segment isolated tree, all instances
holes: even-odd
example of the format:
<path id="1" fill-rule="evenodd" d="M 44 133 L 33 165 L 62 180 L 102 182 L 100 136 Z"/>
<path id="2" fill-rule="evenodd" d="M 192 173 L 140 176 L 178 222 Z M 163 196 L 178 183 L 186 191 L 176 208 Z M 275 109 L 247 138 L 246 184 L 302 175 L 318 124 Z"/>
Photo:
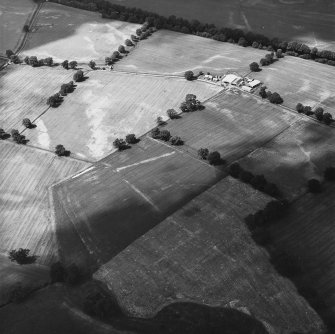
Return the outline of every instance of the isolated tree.
<path id="1" fill-rule="evenodd" d="M 31 123 L 30 119 L 26 118 L 24 118 L 22 122 L 23 126 L 27 127 L 25 128 L 30 128 L 32 127 L 32 123 Z"/>
<path id="2" fill-rule="evenodd" d="M 217 151 L 212 151 L 214 152 L 210 152 L 207 157 L 208 162 L 212 165 L 216 165 L 216 164 L 220 163 L 221 159 L 220 153 Z"/>
<path id="3" fill-rule="evenodd" d="M 190 81 L 194 79 L 194 75 L 193 71 L 186 71 L 184 74 L 184 75 L 186 79 L 186 80 Z"/>
<path id="4" fill-rule="evenodd" d="M 126 139 L 125 137 L 127 143 L 130 144 L 135 144 L 139 141 L 138 140 L 135 135 L 136 134 L 130 134 L 126 135 Z"/>
<path id="5" fill-rule="evenodd" d="M 76 68 L 78 64 L 77 61 L 72 61 L 68 63 L 69 68 L 71 69 L 75 69 Z"/>
<path id="6" fill-rule="evenodd" d="M 330 125 L 332 122 L 332 115 L 329 113 L 324 113 L 323 118 L 323 122 L 328 125 Z"/>
<path id="7" fill-rule="evenodd" d="M 252 62 L 249 66 L 250 70 L 254 72 L 255 72 L 259 71 L 259 67 L 258 63 L 254 62 Z"/>
<path id="8" fill-rule="evenodd" d="M 170 119 L 174 119 L 179 118 L 178 113 L 177 114 L 176 110 L 172 109 L 168 109 L 167 112 L 167 114 Z"/>
<path id="9" fill-rule="evenodd" d="M 198 155 L 200 159 L 206 160 L 207 159 L 209 154 L 209 150 L 206 148 L 200 148 L 198 151 Z"/>
<path id="10" fill-rule="evenodd" d="M 171 135 L 169 131 L 167 130 L 164 130 L 160 131 L 159 139 L 160 139 L 164 141 L 169 141 L 171 137 Z"/>
<path id="11" fill-rule="evenodd" d="M 84 75 L 83 71 L 79 70 L 73 75 L 73 79 L 76 83 L 77 82 L 83 81 L 84 77 Z"/>
<path id="12" fill-rule="evenodd" d="M 130 39 L 126 39 L 125 41 L 125 45 L 129 47 L 133 46 L 134 44 L 133 43 Z"/>
<path id="13" fill-rule="evenodd" d="M 296 105 L 296 109 L 299 113 L 303 113 L 304 112 L 304 108 L 303 104 L 299 103 Z"/>
<path id="14" fill-rule="evenodd" d="M 320 121 L 324 120 L 323 119 L 323 117 L 324 109 L 321 107 L 319 107 L 315 109 L 314 113 L 316 118 Z"/>
<path id="15" fill-rule="evenodd" d="M 273 92 L 269 98 L 270 103 L 276 104 L 280 104 L 283 103 L 283 100 L 280 95 L 276 92 L 274 92 L 274 94 Z"/>
<path id="16" fill-rule="evenodd" d="M 171 138 L 170 141 L 172 145 L 179 146 L 184 144 L 184 142 L 180 137 L 176 136 L 175 136 Z"/>
<path id="17" fill-rule="evenodd" d="M 320 193 L 322 189 L 320 181 L 316 179 L 310 179 L 308 182 L 308 190 L 312 193 Z"/>
<path id="18" fill-rule="evenodd" d="M 62 262 L 55 262 L 57 263 L 53 263 L 50 268 L 50 278 L 52 283 L 59 282 L 64 282 L 66 277 L 66 272 L 64 266 L 60 263 Z"/>
<path id="19" fill-rule="evenodd" d="M 229 167 L 229 173 L 232 177 L 237 178 L 238 178 L 242 170 L 242 169 L 238 163 L 236 162 L 232 163 Z"/>
<path id="20" fill-rule="evenodd" d="M 88 64 L 91 69 L 95 69 L 96 65 L 96 62 L 93 60 L 91 60 Z"/>
<path id="21" fill-rule="evenodd" d="M 119 150 L 120 151 L 122 151 L 128 148 L 128 146 L 125 140 L 120 138 L 118 138 L 113 142 L 113 146 Z"/>
<path id="22" fill-rule="evenodd" d="M 15 249 L 10 251 L 9 253 L 9 257 L 10 261 L 15 262 L 16 262 L 21 265 L 26 264 L 33 263 L 36 261 L 37 257 L 33 255 L 28 255 L 30 254 L 30 250 L 28 249 L 19 248 L 18 250 Z"/>
<path id="23" fill-rule="evenodd" d="M 329 167 L 325 170 L 324 175 L 325 179 L 328 181 L 335 181 L 335 167 Z"/>
<path id="24" fill-rule="evenodd" d="M 15 54 L 14 53 L 12 50 L 6 50 L 6 55 L 9 60 L 11 56 Z"/>
<path id="25" fill-rule="evenodd" d="M 60 144 L 58 144 L 55 148 L 55 152 L 57 156 L 65 156 L 66 154 L 66 150 L 64 146 Z"/>
<path id="26" fill-rule="evenodd" d="M 126 50 L 124 46 L 122 45 L 121 44 L 118 48 L 118 51 L 121 53 L 126 53 Z"/>
<path id="27" fill-rule="evenodd" d="M 65 69 L 69 69 L 69 64 L 68 60 L 64 60 L 62 63 L 62 67 Z"/>

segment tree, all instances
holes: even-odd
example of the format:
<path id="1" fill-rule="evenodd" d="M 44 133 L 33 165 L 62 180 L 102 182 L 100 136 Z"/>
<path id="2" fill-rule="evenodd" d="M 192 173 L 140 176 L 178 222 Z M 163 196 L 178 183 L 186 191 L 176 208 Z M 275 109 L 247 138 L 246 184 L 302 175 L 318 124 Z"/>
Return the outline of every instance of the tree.
<path id="1" fill-rule="evenodd" d="M 252 44 L 253 49 L 254 48 L 258 48 L 259 47 L 259 43 L 256 41 L 255 40 Z"/>
<path id="2" fill-rule="evenodd" d="M 23 126 L 27 127 L 25 128 L 30 128 L 32 127 L 32 123 L 31 123 L 30 119 L 26 118 L 24 118 L 22 122 Z"/>
<path id="3" fill-rule="evenodd" d="M 269 61 L 265 58 L 261 58 L 260 62 L 261 66 L 268 66 L 269 65 Z"/>
<path id="4" fill-rule="evenodd" d="M 78 64 L 77 61 L 72 61 L 68 63 L 69 68 L 71 69 L 75 69 L 76 68 Z"/>
<path id="5" fill-rule="evenodd" d="M 120 138 L 118 138 L 113 142 L 113 146 L 119 150 L 120 151 L 122 151 L 128 148 L 128 146 L 125 140 Z"/>
<path id="6" fill-rule="evenodd" d="M 330 125 L 332 122 L 332 115 L 329 113 L 324 113 L 323 118 L 323 122 L 328 125 Z"/>
<path id="7" fill-rule="evenodd" d="M 126 39 L 125 41 L 125 45 L 129 47 L 133 46 L 134 44 L 133 43 L 130 39 Z"/>
<path id="8" fill-rule="evenodd" d="M 118 51 L 114 51 L 112 55 L 112 59 L 114 60 L 120 58 L 121 55 L 120 54 Z"/>
<path id="9" fill-rule="evenodd" d="M 170 141 L 172 145 L 179 146 L 184 144 L 184 142 L 180 137 L 176 136 L 175 136 L 173 137 L 172 137 Z"/>
<path id="10" fill-rule="evenodd" d="M 41 60 L 38 60 L 38 65 L 36 66 L 42 67 L 40 66 L 44 66 L 44 64 L 45 64 L 43 59 L 39 59 Z"/>
<path id="11" fill-rule="evenodd" d="M 0 128 L 0 139 L 3 140 L 7 139 L 7 138 L 11 136 L 5 132 L 4 129 Z"/>
<path id="12" fill-rule="evenodd" d="M 160 126 L 167 124 L 166 123 L 161 116 L 158 116 L 156 120 L 157 125 Z"/>
<path id="13" fill-rule="evenodd" d="M 322 107 L 319 107 L 315 109 L 314 113 L 316 117 L 319 121 L 322 121 L 323 120 L 323 116 L 324 110 Z"/>
<path id="14" fill-rule="evenodd" d="M 308 115 L 308 116 L 312 114 L 313 114 L 312 109 L 310 106 L 304 106 L 303 113 L 304 111 L 304 114 Z"/>
<path id="15" fill-rule="evenodd" d="M 159 128 L 155 128 L 151 130 L 151 134 L 152 138 L 157 139 L 161 138 L 160 137 L 160 130 Z"/>
<path id="16" fill-rule="evenodd" d="M 167 130 L 164 130 L 160 131 L 159 139 L 160 139 L 164 141 L 169 141 L 171 137 L 171 135 L 169 131 Z"/>
<path id="17" fill-rule="evenodd" d="M 240 37 L 238 41 L 238 45 L 241 46 L 246 47 L 248 44 L 247 40 L 243 37 Z"/>
<path id="18" fill-rule="evenodd" d="M 126 53 L 126 50 L 124 46 L 122 45 L 121 44 L 118 48 L 118 51 L 121 53 Z"/>
<path id="19" fill-rule="evenodd" d="M 126 142 L 129 144 L 135 144 L 139 141 L 136 137 L 135 134 L 128 134 L 126 137 Z"/>
<path id="20" fill-rule="evenodd" d="M 62 63 L 62 67 L 65 69 L 69 69 L 69 64 L 68 60 L 64 60 Z"/>
<path id="21" fill-rule="evenodd" d="M 283 99 L 281 97 L 278 93 L 274 92 L 269 98 L 270 103 L 276 104 L 280 104 L 283 103 Z"/>
<path id="22" fill-rule="evenodd" d="M 324 175 L 325 179 L 328 181 L 335 181 L 335 167 L 329 167 L 325 170 Z"/>
<path id="23" fill-rule="evenodd" d="M 260 89 L 259 94 L 263 99 L 267 97 L 266 91 L 266 87 L 264 86 L 263 85 Z"/>
<path id="24" fill-rule="evenodd" d="M 237 178 L 238 178 L 242 170 L 242 169 L 238 163 L 236 162 L 232 163 L 229 167 L 229 173 L 232 177 Z"/>
<path id="25" fill-rule="evenodd" d="M 304 106 L 300 103 L 299 102 L 296 106 L 296 109 L 299 113 L 303 113 L 304 111 Z"/>
<path id="26" fill-rule="evenodd" d="M 198 155 L 200 159 L 206 160 L 207 159 L 209 154 L 209 150 L 206 148 L 200 148 L 198 151 Z"/>
<path id="27" fill-rule="evenodd" d="M 248 171 L 244 171 L 244 169 L 240 174 L 239 176 L 241 180 L 242 181 L 246 183 L 249 183 L 253 178 L 254 177 L 252 173 Z"/>
<path id="28" fill-rule="evenodd" d="M 95 69 L 96 68 L 96 64 L 94 60 L 91 60 L 88 64 L 91 69 Z"/>
<path id="29" fill-rule="evenodd" d="M 55 262 L 57 263 L 53 263 L 50 268 L 50 278 L 52 283 L 59 282 L 64 282 L 66 277 L 66 272 L 64 266 L 59 262 Z"/>
<path id="30" fill-rule="evenodd" d="M 276 57 L 279 58 L 283 58 L 284 56 L 283 57 L 283 53 L 282 49 L 277 49 L 276 53 Z"/>
<path id="31" fill-rule="evenodd" d="M 194 75 L 193 71 L 186 71 L 184 74 L 184 75 L 186 79 L 186 80 L 190 81 L 194 79 Z"/>
<path id="32" fill-rule="evenodd" d="M 249 66 L 250 70 L 254 72 L 260 71 L 259 70 L 259 66 L 256 62 L 252 62 Z"/>
<path id="33" fill-rule="evenodd" d="M 112 65 L 113 63 L 113 61 L 111 57 L 105 57 L 105 65 Z"/>
<path id="34" fill-rule="evenodd" d="M 29 33 L 29 25 L 25 24 L 23 27 L 23 32 L 27 33 L 28 31 Z"/>
<path id="35" fill-rule="evenodd" d="M 136 35 L 140 37 L 142 33 L 142 31 L 139 27 L 136 31 Z"/>
<path id="36" fill-rule="evenodd" d="M 6 50 L 6 55 L 9 60 L 11 56 L 15 54 L 14 53 L 12 50 Z"/>
<path id="37" fill-rule="evenodd" d="M 26 264 L 34 263 L 36 261 L 37 257 L 34 255 L 29 255 L 30 251 L 31 250 L 27 249 L 20 248 L 17 250 L 11 250 L 9 253 L 9 257 L 10 261 L 15 262 L 16 262 L 21 265 Z"/>
<path id="38" fill-rule="evenodd" d="M 310 179 L 308 182 L 308 190 L 312 193 L 320 193 L 322 189 L 320 181 L 316 179 Z"/>
<path id="39" fill-rule="evenodd" d="M 39 64 L 38 60 L 36 56 L 33 56 L 29 57 L 29 65 L 33 66 L 31 67 L 35 67 L 39 66 Z"/>
<path id="40" fill-rule="evenodd" d="M 21 61 L 19 57 L 19 56 L 14 54 L 14 55 L 11 56 L 10 59 L 12 63 L 17 64 L 21 63 Z"/>
<path id="41" fill-rule="evenodd" d="M 208 162 L 212 165 L 215 165 L 220 163 L 221 161 L 221 157 L 219 152 L 217 151 L 212 151 L 214 152 L 210 152 L 207 157 Z"/>
<path id="42" fill-rule="evenodd" d="M 44 59 L 44 64 L 47 66 L 51 67 L 53 64 L 53 58 L 52 57 L 48 57 Z"/>
<path id="43" fill-rule="evenodd" d="M 168 109 L 167 112 L 168 117 L 171 119 L 175 119 L 179 118 L 178 113 L 177 114 L 176 110 L 172 109 Z"/>
<path id="44" fill-rule="evenodd" d="M 28 65 L 29 65 L 29 56 L 27 56 L 24 58 L 24 62 Z"/>
<path id="45" fill-rule="evenodd" d="M 131 39 L 134 43 L 138 41 L 138 39 L 135 35 L 131 35 Z"/>
<path id="46" fill-rule="evenodd" d="M 18 130 L 14 129 L 12 130 L 11 131 L 11 135 L 14 141 L 18 144 L 24 144 L 26 143 L 25 136 L 20 134 Z"/>
<path id="47" fill-rule="evenodd" d="M 47 99 L 47 105 L 49 105 L 49 106 L 54 108 L 58 106 L 62 101 L 62 97 L 61 97 L 60 93 L 57 93 L 51 96 Z"/>
<path id="48" fill-rule="evenodd" d="M 79 70 L 73 75 L 73 79 L 76 83 L 77 82 L 83 81 L 84 77 L 84 75 L 83 71 Z"/>
<path id="49" fill-rule="evenodd" d="M 59 144 L 55 147 L 55 151 L 56 155 L 61 156 L 65 156 L 66 150 L 64 146 L 60 144 Z"/>

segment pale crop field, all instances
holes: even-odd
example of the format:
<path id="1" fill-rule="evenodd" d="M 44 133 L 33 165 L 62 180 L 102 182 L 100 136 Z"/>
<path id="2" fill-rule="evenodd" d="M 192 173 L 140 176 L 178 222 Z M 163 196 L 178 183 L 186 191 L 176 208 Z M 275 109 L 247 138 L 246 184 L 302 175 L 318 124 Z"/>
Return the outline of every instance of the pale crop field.
<path id="1" fill-rule="evenodd" d="M 249 64 L 254 61 L 258 61 L 268 52 L 252 48 L 244 48 L 228 43 L 224 43 L 209 39 L 165 30 L 159 30 L 146 40 L 140 42 L 136 48 L 131 52 L 129 56 L 115 65 L 116 69 L 139 72 L 162 73 L 168 73 L 181 74 L 188 70 L 209 72 L 217 74 L 223 74 L 229 71 L 237 72 L 243 75 L 249 72 Z"/>
<path id="2" fill-rule="evenodd" d="M 62 144 L 74 154 L 81 158 L 96 160 L 100 159 L 114 151 L 113 142 L 116 138 L 124 137 L 131 132 L 139 136 L 156 126 L 156 118 L 161 115 L 166 115 L 166 110 L 170 108 L 177 108 L 188 92 L 196 94 L 200 100 L 204 100 L 214 95 L 221 90 L 221 87 L 198 82 L 189 82 L 185 79 L 116 73 L 108 71 L 92 71 L 87 74 L 88 78 L 84 83 L 79 83 L 77 89 L 66 97 L 61 106 L 55 109 L 50 109 L 36 122 L 37 128 L 29 132 L 29 138 L 32 144 L 47 149 L 52 149 L 58 144 Z"/>
<path id="3" fill-rule="evenodd" d="M 56 258 L 57 252 L 54 233 L 52 208 L 49 205 L 49 201 L 48 186 L 70 175 L 87 166 L 86 163 L 68 158 L 60 158 L 53 154 L 30 148 L 17 145 L 6 141 L 1 141 L 1 148 L 2 156 L 0 164 L 1 173 L 0 194 L 0 199 L 1 203 L 0 210 L 0 253 L 6 253 L 12 249 L 23 248 L 27 248 L 38 257 L 37 261 L 44 264 L 48 264 Z"/>
<path id="4" fill-rule="evenodd" d="M 62 68 L 55 68 L 43 67 L 33 68 L 27 65 L 10 65 L 0 72 L 0 127 L 9 132 L 12 128 L 23 130 L 22 123 L 23 118 L 28 118 L 32 121 L 36 118 L 48 108 L 46 102 L 49 96 L 59 92 L 61 84 L 66 83 L 72 80 L 73 71 L 67 71 Z M 29 138 L 29 133 L 24 134 Z"/>
<path id="5" fill-rule="evenodd" d="M 296 119 L 295 115 L 279 106 L 272 105 L 253 96 L 236 90 L 232 90 L 223 92 L 204 103 L 205 109 L 189 113 L 183 113 L 181 118 L 176 120 L 171 120 L 165 128 L 169 130 L 173 136 L 180 136 L 186 143 L 179 148 L 197 156 L 197 151 L 201 148 L 207 148 L 211 151 L 219 151 L 223 159 L 230 162 L 243 156 L 263 145 L 281 132 L 288 128 Z"/>
<path id="6" fill-rule="evenodd" d="M 307 180 L 314 178 L 322 180 L 324 171 L 329 166 L 335 165 L 335 149 L 334 145 L 335 135 L 334 129 L 308 120 L 301 120 L 275 138 L 266 145 L 256 150 L 240 161 L 242 166 L 256 174 L 264 174 L 268 179 L 277 184 L 285 196 L 290 199 L 295 198 L 303 193 L 307 188 Z"/>
<path id="7" fill-rule="evenodd" d="M 30 34 L 23 52 L 24 55 L 35 56 L 39 58 L 52 57 L 58 61 L 67 59 L 82 62 L 87 62 L 93 59 L 102 62 L 106 56 L 110 56 L 125 40 L 130 38 L 131 34 L 135 34 L 140 25 L 114 20 L 102 19 L 99 13 L 82 10 L 53 3 L 45 3 L 40 12 L 33 30 Z"/>
<path id="8" fill-rule="evenodd" d="M 330 112 L 335 118 L 335 87 L 333 83 L 335 75 L 335 67 L 319 63 L 309 60 L 305 60 L 291 56 L 287 56 L 267 67 L 263 67 L 261 72 L 253 73 L 253 77 L 260 80 L 267 86 L 270 91 L 277 92 L 282 96 L 284 105 L 295 109 L 298 102 L 313 107 L 322 106 L 326 112 Z"/>
<path id="9" fill-rule="evenodd" d="M 31 0 L 1 0 L 0 5 L 0 54 L 4 54 L 7 49 L 15 50 L 19 43 L 23 34 L 23 27 L 28 21 L 37 5 Z"/>
<path id="10" fill-rule="evenodd" d="M 226 306 L 249 312 L 264 324 L 266 328 L 276 332 L 284 328 L 289 332 L 294 331 L 303 332 L 312 328 L 317 329 L 321 323 L 317 315 L 299 295 L 291 282 L 279 276 L 270 264 L 267 253 L 253 242 L 243 220 L 245 216 L 262 208 L 271 198 L 234 179 L 227 177 L 194 199 L 142 236 L 98 270 L 93 277 L 106 283 L 128 314 L 133 316 L 152 317 L 164 306 L 175 301 L 184 301 L 197 302 L 215 306 Z"/>

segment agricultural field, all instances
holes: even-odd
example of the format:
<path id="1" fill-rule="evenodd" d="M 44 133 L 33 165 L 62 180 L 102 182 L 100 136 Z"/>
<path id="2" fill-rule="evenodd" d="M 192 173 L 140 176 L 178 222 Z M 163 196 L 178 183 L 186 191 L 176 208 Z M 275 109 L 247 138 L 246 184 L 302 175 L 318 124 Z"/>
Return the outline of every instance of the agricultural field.
<path id="1" fill-rule="evenodd" d="M 275 138 L 266 145 L 256 150 L 240 161 L 242 166 L 256 174 L 263 174 L 270 180 L 278 185 L 285 196 L 290 199 L 296 198 L 307 190 L 307 181 L 312 178 L 321 180 L 325 169 L 330 166 L 335 164 L 335 149 L 334 145 L 335 135 L 334 129 L 308 120 L 301 120 Z"/>
<path id="2" fill-rule="evenodd" d="M 0 7 L 0 54 L 4 56 L 7 49 L 15 50 L 18 46 L 24 34 L 23 29 L 24 25 L 27 24 L 35 9 L 37 5 L 31 0 L 1 0 Z"/>
<path id="3" fill-rule="evenodd" d="M 197 197 L 138 239 L 97 271 L 93 276 L 106 284 L 130 316 L 151 317 L 162 307 L 175 301 L 187 301 L 210 305 L 231 307 L 252 315 L 263 323 L 269 332 L 278 333 L 285 329 L 282 333 L 303 332 L 310 331 L 314 333 L 320 332 L 321 321 L 316 314 L 298 294 L 292 283 L 278 275 L 269 262 L 268 255 L 263 249 L 255 245 L 243 220 L 245 216 L 262 208 L 271 198 L 232 178 L 227 177 Z"/>
<path id="4" fill-rule="evenodd" d="M 20 248 L 26 248 L 30 249 L 32 254 L 38 255 L 37 262 L 41 264 L 50 264 L 57 256 L 57 248 L 55 242 L 54 228 L 52 217 L 52 209 L 49 205 L 49 200 L 48 187 L 52 184 L 61 180 L 87 166 L 87 164 L 82 162 L 71 159 L 58 158 L 56 155 L 27 147 L 20 146 L 3 140 L 0 144 L 2 154 L 0 164 L 2 178 L 0 185 L 1 197 L 0 218 L 1 222 L 0 229 L 0 253 L 6 253 L 10 250 Z"/>
<path id="5" fill-rule="evenodd" d="M 37 128 L 29 132 L 29 138 L 32 145 L 52 150 L 57 144 L 62 144 L 76 156 L 94 161 L 102 158 L 114 151 L 113 142 L 116 138 L 124 137 L 131 132 L 139 136 L 147 132 L 156 125 L 157 116 L 166 116 L 166 110 L 170 108 L 177 108 L 188 92 L 197 94 L 200 100 L 205 100 L 220 91 L 221 87 L 198 82 L 189 82 L 184 79 L 156 76 L 135 75 L 102 71 L 91 71 L 87 74 L 88 78 L 84 83 L 79 83 L 75 92 L 67 95 L 61 106 L 56 109 L 51 109 L 36 121 Z"/>
<path id="6" fill-rule="evenodd" d="M 181 74 L 188 70 L 192 70 L 196 73 L 200 70 L 217 74 L 224 74 L 228 71 L 237 72 L 244 75 L 251 71 L 249 69 L 249 64 L 254 61 L 259 61 L 266 53 L 266 51 L 252 48 L 244 48 L 228 43 L 224 43 L 201 37 L 164 30 L 160 30 L 146 40 L 140 42 L 130 55 L 115 65 L 115 69 L 139 72 Z"/>
<path id="7" fill-rule="evenodd" d="M 278 250 L 283 251 L 291 257 L 302 267 L 302 273 L 295 278 L 299 286 L 315 291 L 319 300 L 323 301 L 325 305 L 324 308 L 320 307 L 318 311 L 326 319 L 332 321 L 334 326 L 335 298 L 335 286 L 334 282 L 335 268 L 334 264 L 335 248 L 334 244 L 335 232 L 334 222 L 335 212 L 335 203 L 334 199 L 335 189 L 335 184 L 324 183 L 322 193 L 315 195 L 309 193 L 294 202 L 288 216 L 283 219 L 277 224 L 273 224 L 269 229 L 273 247 Z"/>
<path id="8" fill-rule="evenodd" d="M 335 75 L 335 67 L 330 66 L 312 61 L 290 56 L 286 56 L 268 67 L 263 67 L 261 72 L 253 73 L 253 77 L 263 82 L 268 88 L 272 92 L 276 91 L 282 96 L 284 105 L 295 109 L 298 102 L 313 107 L 322 106 L 325 111 L 331 113 L 335 118 L 335 87 L 331 84 Z"/>
<path id="9" fill-rule="evenodd" d="M 136 32 L 140 25 L 119 21 L 102 19 L 99 13 L 82 10 L 53 3 L 45 3 L 41 10 L 23 51 L 23 55 L 36 56 L 39 58 L 52 57 L 57 61 L 66 60 L 75 60 L 79 62 L 87 62 L 93 59 L 100 63 L 104 62 L 105 57 L 110 55 L 127 39 Z"/>
<path id="10" fill-rule="evenodd" d="M 173 148 L 145 136 L 141 141 L 130 149 L 116 153 L 84 171 L 53 187 L 53 199 L 56 215 L 56 225 L 61 258 L 67 262 L 83 263 L 94 266 L 101 265 L 109 260 L 139 237 L 200 193 L 204 191 L 223 177 L 223 173 L 216 169 Z"/>
<path id="11" fill-rule="evenodd" d="M 186 0 L 182 1 L 176 0 L 169 1 L 163 0 L 109 0 L 110 2 L 119 4 L 130 7 L 135 7 L 151 11 L 166 16 L 173 15 L 191 20 L 196 19 L 203 23 L 214 23 L 218 28 L 227 27 L 260 33 L 269 37 L 277 37 L 288 40 L 294 39 L 302 41 L 312 46 L 316 46 L 321 49 L 335 50 L 335 45 L 333 34 L 335 27 L 335 3 L 331 0 L 318 0 L 314 1 L 306 0 L 227 0 L 223 1 L 213 0 Z"/>
<path id="12" fill-rule="evenodd" d="M 23 130 L 22 121 L 26 117 L 33 121 L 44 112 L 48 107 L 46 103 L 49 96 L 59 92 L 61 84 L 66 83 L 72 80 L 73 71 L 67 71 L 62 68 L 55 68 L 45 67 L 33 68 L 27 65 L 11 65 L 0 71 L 0 127 L 9 132 L 13 128 Z M 30 134 L 37 129 L 35 129 L 24 134 L 29 138 Z M 56 108 L 50 112 L 57 112 Z"/>
<path id="13" fill-rule="evenodd" d="M 206 109 L 190 113 L 183 113 L 180 119 L 170 121 L 165 128 L 169 130 L 172 135 L 180 136 L 186 143 L 180 148 L 196 156 L 197 152 L 200 148 L 207 148 L 211 151 L 215 150 L 219 151 L 223 159 L 230 162 L 247 154 L 258 148 L 289 127 L 296 119 L 295 115 L 279 106 L 272 105 L 248 94 L 239 91 L 235 89 L 224 92 L 207 101 L 204 105 Z"/>

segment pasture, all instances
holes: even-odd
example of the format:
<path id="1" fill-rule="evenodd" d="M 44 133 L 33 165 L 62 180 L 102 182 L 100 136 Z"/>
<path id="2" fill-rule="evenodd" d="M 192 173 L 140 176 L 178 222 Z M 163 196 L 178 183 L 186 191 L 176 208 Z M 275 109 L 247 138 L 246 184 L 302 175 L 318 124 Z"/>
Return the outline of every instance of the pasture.
<path id="1" fill-rule="evenodd" d="M 0 54 L 5 55 L 5 51 L 8 49 L 15 50 L 18 46 L 24 34 L 23 29 L 24 25 L 28 22 L 33 13 L 35 8 L 37 5 L 31 0 L 1 0 L 0 7 Z"/>
<path id="2" fill-rule="evenodd" d="M 2 157 L 0 163 L 1 174 L 2 176 L 0 185 L 1 195 L 0 218 L 1 222 L 0 229 L 0 253 L 6 253 L 12 249 L 23 248 L 31 249 L 31 253 L 36 255 L 38 263 L 49 264 L 57 258 L 57 249 L 55 241 L 52 210 L 49 206 L 49 200 L 48 187 L 52 184 L 63 179 L 68 176 L 87 166 L 87 164 L 82 162 L 67 158 L 58 158 L 56 155 L 27 147 L 23 147 L 6 141 L 1 141 L 1 147 Z"/>
<path id="3" fill-rule="evenodd" d="M 297 197 L 307 190 L 307 181 L 312 178 L 322 179 L 324 171 L 328 166 L 335 165 L 335 150 L 334 146 L 335 134 L 334 129 L 308 120 L 301 120 L 275 138 L 266 145 L 256 150 L 240 161 L 242 166 L 256 174 L 263 174 L 270 180 L 278 185 L 288 199 L 292 199 Z"/>
<path id="4" fill-rule="evenodd" d="M 171 134 L 179 136 L 185 141 L 185 145 L 180 148 L 196 156 L 197 152 L 200 148 L 207 148 L 211 151 L 215 150 L 219 151 L 223 159 L 230 162 L 243 156 L 263 145 L 291 125 L 296 119 L 295 115 L 278 106 L 272 105 L 256 98 L 251 95 L 235 90 L 230 90 L 218 95 L 206 102 L 204 110 L 187 113 L 183 113 L 181 118 L 176 120 L 171 120 L 165 128 L 170 130 Z"/>
<path id="5" fill-rule="evenodd" d="M 135 34 L 136 30 L 141 25 L 119 21 L 102 19 L 99 13 L 73 8 L 53 3 L 44 3 L 34 27 L 22 52 L 24 55 L 35 56 L 39 58 L 52 57 L 57 61 L 61 61 L 66 59 L 81 62 L 87 62 L 93 59 L 100 63 L 104 62 L 105 57 L 111 55 L 126 39 L 130 38 L 130 34 Z"/>
<path id="6" fill-rule="evenodd" d="M 320 332 L 320 319 L 304 300 L 289 281 L 279 276 L 269 263 L 268 254 L 254 243 L 243 220 L 246 215 L 263 207 L 271 198 L 232 178 L 227 177 L 189 202 L 179 210 L 142 236 L 98 270 L 93 277 L 105 282 L 130 316 L 151 317 L 163 307 L 175 301 L 187 301 L 210 305 L 231 307 L 252 315 L 262 322 L 271 333 L 289 333 L 294 331 L 301 332 Z"/>
<path id="7" fill-rule="evenodd" d="M 9 132 L 12 128 L 23 130 L 22 122 L 23 118 L 28 118 L 32 121 L 42 114 L 48 107 L 46 103 L 49 96 L 59 92 L 61 84 L 66 83 L 72 80 L 73 71 L 67 71 L 62 68 L 55 68 L 45 67 L 33 68 L 27 65 L 10 65 L 0 72 L 0 127 Z M 29 140 L 30 133 L 36 130 L 30 130 L 25 134 Z M 58 112 L 55 108 L 49 112 Z"/>
<path id="8" fill-rule="evenodd" d="M 95 268 L 110 260 L 114 256 L 169 215 L 222 178 L 223 174 L 218 170 L 173 148 L 145 136 L 141 141 L 130 149 L 116 153 L 84 171 L 53 187 L 53 200 L 56 213 L 56 222 L 57 234 L 60 247 L 60 254 L 64 261 L 90 264 Z"/>
<path id="9" fill-rule="evenodd" d="M 130 55 L 115 65 L 115 69 L 138 72 L 182 74 L 187 70 L 211 72 L 212 73 L 223 74 L 230 70 L 244 75 L 251 71 L 249 69 L 249 64 L 262 58 L 266 53 L 266 51 L 252 48 L 244 48 L 228 43 L 224 43 L 209 39 L 165 30 L 160 30 L 146 40 L 140 42 Z"/>
<path id="10" fill-rule="evenodd" d="M 330 112 L 335 118 L 335 87 L 331 84 L 335 75 L 335 67 L 322 64 L 312 61 L 290 56 L 286 56 L 268 67 L 262 67 L 263 71 L 259 72 L 253 73 L 253 77 L 261 81 L 267 86 L 270 91 L 277 92 L 282 96 L 284 105 L 294 109 L 298 102 L 313 107 L 322 106 L 326 112 Z"/>
<path id="11" fill-rule="evenodd" d="M 136 7 L 154 12 L 166 16 L 173 15 L 191 20 L 196 19 L 203 23 L 214 23 L 218 28 L 227 27 L 260 33 L 271 38 L 278 37 L 287 40 L 293 39 L 302 41 L 312 46 L 316 46 L 321 49 L 326 49 L 335 50 L 335 45 L 333 34 L 335 27 L 335 3 L 331 0 L 318 0 L 314 1 L 306 0 L 227 0 L 223 1 L 213 0 L 188 0 L 184 1 L 176 0 L 169 1 L 163 0 L 110 0 L 108 1 L 130 7 Z"/>
<path id="12" fill-rule="evenodd" d="M 84 82 L 78 84 L 76 91 L 66 96 L 61 106 L 55 109 L 50 109 L 36 121 L 37 128 L 29 132 L 29 139 L 33 145 L 47 149 L 52 149 L 58 144 L 62 144 L 74 154 L 81 158 L 89 159 L 93 161 L 104 157 L 115 150 L 112 143 L 116 138 L 123 137 L 130 133 L 135 133 L 138 137 L 156 126 L 156 118 L 161 115 L 165 116 L 168 108 L 177 108 L 180 102 L 189 93 L 197 94 L 200 100 L 205 100 L 220 91 L 221 87 L 198 82 L 188 82 L 184 79 L 154 76 L 136 75 L 103 71 L 91 71 L 86 75 L 90 78 Z"/>

